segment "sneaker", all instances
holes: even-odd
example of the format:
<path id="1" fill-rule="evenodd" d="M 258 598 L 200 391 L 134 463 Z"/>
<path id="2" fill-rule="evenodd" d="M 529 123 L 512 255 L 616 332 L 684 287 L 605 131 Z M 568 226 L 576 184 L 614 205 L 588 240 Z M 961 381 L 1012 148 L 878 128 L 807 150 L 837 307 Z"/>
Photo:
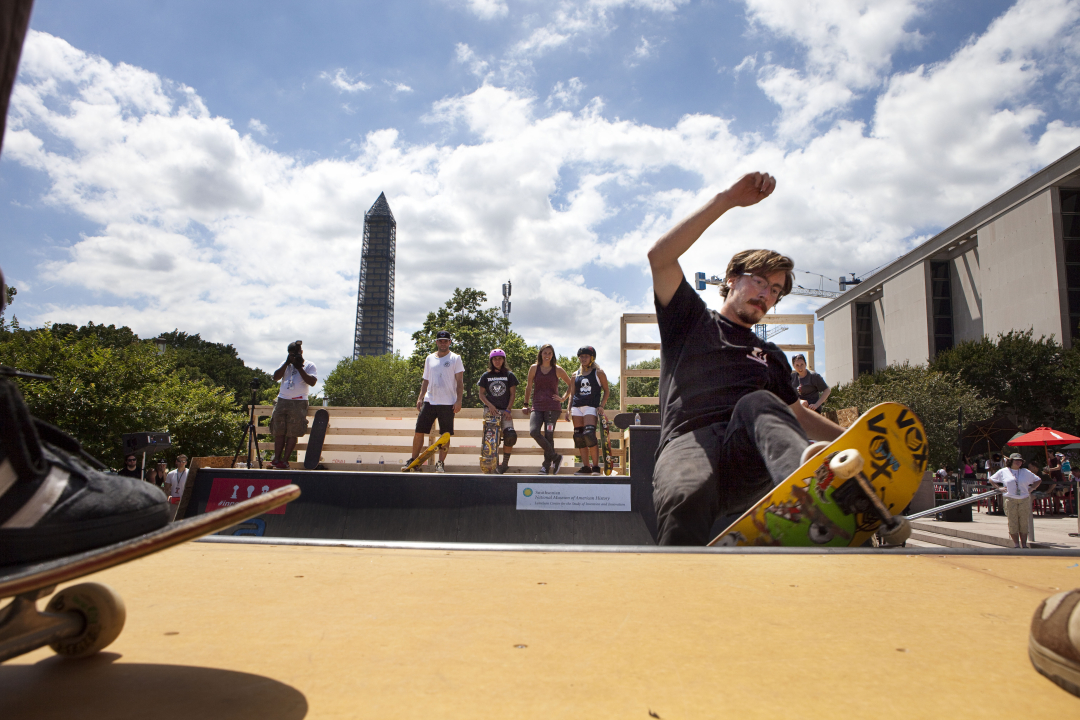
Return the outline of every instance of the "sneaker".
<path id="1" fill-rule="evenodd" d="M 810 444 L 803 450 L 800 461 L 800 466 L 804 464 L 809 460 L 824 450 L 830 443 L 823 441 L 818 441 Z"/>
<path id="2" fill-rule="evenodd" d="M 596 476 L 602 475 L 604 470 L 599 466 L 591 466 L 591 475 Z"/>
<path id="3" fill-rule="evenodd" d="M 559 470 L 563 461 L 563 456 L 560 454 L 556 454 L 552 462 L 551 474 L 556 475 L 559 473 Z"/>
<path id="4" fill-rule="evenodd" d="M 291 469 L 290 462 L 282 460 L 272 461 L 269 466 L 274 469 L 284 469 L 286 470 Z"/>
<path id="5" fill-rule="evenodd" d="M 435 472 L 440 473 L 445 473 L 444 461 L 440 460 L 435 463 Z"/>
<path id="6" fill-rule="evenodd" d="M 414 472 L 419 470 L 419 467 L 412 470 L 408 469 L 412 462 L 414 462 L 416 458 L 412 456 L 401 468 L 401 472 L 408 472 L 412 471 Z"/>
<path id="7" fill-rule="evenodd" d="M 107 474 L 105 466 L 84 451 L 77 441 L 57 428 L 31 416 L 15 384 L 0 378 L 0 496 L 0 564 L 20 564 L 62 557 L 129 539 L 159 529 L 168 523 L 172 509 L 161 490 L 138 478 Z"/>
<path id="8" fill-rule="evenodd" d="M 495 467 L 495 474 L 503 474 L 507 472 L 508 468 L 508 464 L 500 464 Z"/>
<path id="9" fill-rule="evenodd" d="M 584 465 L 576 471 L 573 475 L 591 475 L 591 469 L 588 465 Z"/>
<path id="10" fill-rule="evenodd" d="M 543 475 L 545 475 L 549 474 L 549 469 L 547 466 L 543 465 L 539 468 L 538 474 Z"/>
<path id="11" fill-rule="evenodd" d="M 1050 596 L 1043 601 L 1033 616 L 1029 639 L 1029 657 L 1036 670 L 1063 689 L 1080 697 L 1080 588 Z"/>

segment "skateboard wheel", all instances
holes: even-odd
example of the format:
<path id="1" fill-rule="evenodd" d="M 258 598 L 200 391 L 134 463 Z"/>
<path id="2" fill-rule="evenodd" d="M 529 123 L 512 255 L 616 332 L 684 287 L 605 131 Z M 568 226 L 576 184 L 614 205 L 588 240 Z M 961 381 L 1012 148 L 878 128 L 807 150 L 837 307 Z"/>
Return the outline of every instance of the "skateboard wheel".
<path id="1" fill-rule="evenodd" d="M 830 469 L 836 477 L 842 480 L 850 478 L 857 474 L 862 470 L 864 463 L 862 456 L 857 450 L 851 449 L 839 451 L 829 462 Z"/>
<path id="2" fill-rule="evenodd" d="M 884 544 L 895 546 L 903 545 L 910 537 L 912 529 L 911 524 L 907 517 L 903 516 L 893 516 L 895 523 L 891 528 L 882 527 L 879 534 Z"/>
<path id="3" fill-rule="evenodd" d="M 108 586 L 97 583 L 83 583 L 62 590 L 51 598 L 46 609 L 50 612 L 76 613 L 84 618 L 84 626 L 80 634 L 50 643 L 50 647 L 58 654 L 70 658 L 86 657 L 102 650 L 114 641 L 122 631 L 126 618 L 126 608 L 120 596 Z"/>

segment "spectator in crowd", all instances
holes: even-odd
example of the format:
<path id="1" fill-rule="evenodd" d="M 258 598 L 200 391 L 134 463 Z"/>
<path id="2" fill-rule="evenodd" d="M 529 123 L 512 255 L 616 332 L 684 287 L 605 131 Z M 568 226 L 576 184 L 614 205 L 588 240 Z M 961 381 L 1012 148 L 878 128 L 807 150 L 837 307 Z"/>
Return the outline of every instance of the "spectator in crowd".
<path id="1" fill-rule="evenodd" d="M 119 475 L 127 477 L 141 478 L 142 474 L 138 467 L 136 454 L 129 454 L 125 456 L 124 465 L 118 472 Z"/>
<path id="2" fill-rule="evenodd" d="M 307 414 L 309 388 L 317 383 L 317 372 L 315 364 L 305 360 L 303 356 L 302 340 L 297 340 L 287 346 L 287 359 L 273 374 L 274 381 L 280 381 L 280 388 L 271 419 L 270 426 L 274 438 L 275 450 L 271 467 L 278 469 L 290 469 L 289 461 L 299 439 L 307 432 L 308 426 Z"/>
<path id="3" fill-rule="evenodd" d="M 1053 512 L 1057 514 L 1059 503 L 1064 514 L 1064 496 L 1066 487 L 1066 483 L 1062 467 L 1062 453 L 1056 453 L 1050 457 L 1046 466 L 1043 470 L 1049 480 L 1049 485 L 1047 489 L 1047 493 L 1051 498 L 1053 505 Z"/>
<path id="4" fill-rule="evenodd" d="M 797 354 L 792 358 L 793 370 L 791 374 L 791 385 L 796 391 L 802 404 L 812 410 L 817 411 L 824 405 L 832 391 L 819 374 L 808 370 L 805 355 Z"/>
<path id="5" fill-rule="evenodd" d="M 188 478 L 187 459 L 186 455 L 181 454 L 176 457 L 176 469 L 167 474 L 165 480 L 165 489 L 172 507 L 172 511 L 171 518 L 174 519 Z"/>
<path id="6" fill-rule="evenodd" d="M 1009 534 L 1017 548 L 1027 548 L 1027 537 L 1029 533 L 1029 520 L 1031 516 L 1031 492 L 1039 486 L 1041 480 L 1037 475 L 1022 467 L 1024 462 L 1020 453 L 1013 453 L 1009 458 L 1009 465 L 996 472 L 989 480 L 993 484 L 1004 489 L 1005 512 L 1007 517 Z"/>

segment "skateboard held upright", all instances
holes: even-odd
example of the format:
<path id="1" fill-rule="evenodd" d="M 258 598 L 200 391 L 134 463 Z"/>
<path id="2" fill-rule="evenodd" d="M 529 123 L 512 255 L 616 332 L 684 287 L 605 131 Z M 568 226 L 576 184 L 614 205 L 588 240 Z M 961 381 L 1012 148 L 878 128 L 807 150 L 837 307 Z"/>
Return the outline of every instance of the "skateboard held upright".
<path id="1" fill-rule="evenodd" d="M 501 438 L 503 416 L 501 411 L 493 412 L 485 406 L 484 412 L 482 444 L 480 461 L 481 473 L 488 474 L 494 472 L 498 462 L 498 455 Z"/>
<path id="2" fill-rule="evenodd" d="M 599 449 L 600 459 L 603 465 L 605 475 L 611 475 L 614 467 L 614 457 L 611 451 L 610 432 L 611 426 L 606 416 L 598 413 L 599 427 Z"/>
<path id="3" fill-rule="evenodd" d="M 885 544 L 902 544 L 910 533 L 910 523 L 900 514 L 909 503 L 920 485 L 928 462 L 928 446 L 924 426 L 909 408 L 896 403 L 884 403 L 873 407 L 825 449 L 807 461 L 713 540 L 710 545 L 735 546 L 749 545 L 858 547 L 866 543 L 876 533 Z"/>
<path id="4" fill-rule="evenodd" d="M 327 410 L 319 409 L 315 414 L 309 435 L 303 463 L 306 470 L 313 470 L 317 468 L 320 462 L 322 450 L 329 422 L 329 414 Z"/>

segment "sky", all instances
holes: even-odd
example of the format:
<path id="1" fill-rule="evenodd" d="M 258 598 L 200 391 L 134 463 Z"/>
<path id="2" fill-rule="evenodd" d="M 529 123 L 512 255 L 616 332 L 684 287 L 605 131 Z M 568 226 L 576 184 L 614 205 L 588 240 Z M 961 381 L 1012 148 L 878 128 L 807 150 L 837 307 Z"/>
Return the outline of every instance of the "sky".
<path id="1" fill-rule="evenodd" d="M 497 307 L 503 282 L 513 281 L 512 327 L 531 344 L 552 343 L 561 355 L 591 343 L 611 376 L 618 376 L 619 316 L 628 312 L 654 312 L 646 251 L 667 229 L 747 172 L 770 172 L 778 188 L 764 203 L 722 216 L 682 259 L 685 273 L 721 274 L 734 251 L 767 246 L 795 258 L 798 285 L 835 291 L 842 274 L 865 276 L 1080 145 L 1080 0 L 399 0 L 378 3 L 350 1 L 36 0 L 13 96 L 0 162 L 0 268 L 19 293 L 10 311 L 25 327 L 60 322 L 128 325 L 143 338 L 176 329 L 235 346 L 247 364 L 273 370 L 297 337 L 323 376 L 352 350 L 364 214 L 383 191 L 397 220 L 395 349 L 412 352 L 411 334 L 460 287 L 480 288 Z M 825 301 L 790 295 L 776 308 L 783 313 L 811 313 Z M 802 329 L 793 328 L 773 341 L 803 343 Z M 823 330 L 817 324 L 818 367 L 825 368 Z M 701 293 L 710 307 L 720 307 L 716 287 Z M 629 339 L 647 340 L 650 328 L 638 325 Z"/>

